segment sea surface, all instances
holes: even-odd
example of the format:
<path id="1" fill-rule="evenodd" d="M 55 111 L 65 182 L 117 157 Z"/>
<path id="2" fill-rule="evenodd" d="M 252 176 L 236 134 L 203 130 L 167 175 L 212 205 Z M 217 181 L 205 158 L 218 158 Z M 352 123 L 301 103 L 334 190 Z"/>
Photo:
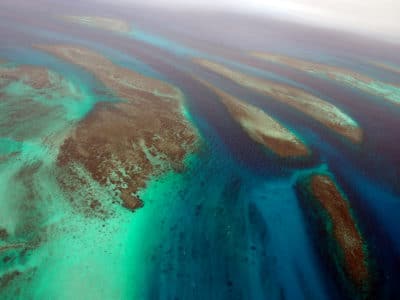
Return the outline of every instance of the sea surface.
<path id="1" fill-rule="evenodd" d="M 294 186 L 299 176 L 315 172 L 330 173 L 347 197 L 367 244 L 377 280 L 376 293 L 382 299 L 400 299 L 400 261 L 400 135 L 400 106 L 331 80 L 319 78 L 284 66 L 260 61 L 250 56 L 249 51 L 275 52 L 343 67 L 400 87 L 400 75 L 369 65 L 368 60 L 381 61 L 400 68 L 400 46 L 344 33 L 324 31 L 271 19 L 266 20 L 236 15 L 220 15 L 204 12 L 147 11 L 144 7 L 130 10 L 91 4 L 68 4 L 64 1 L 39 1 L 27 4 L 23 1 L 7 1 L 0 3 L 0 58 L 12 65 L 32 65 L 43 66 L 63 76 L 68 95 L 53 94 L 45 98 L 19 83 L 0 93 L 0 226 L 12 234 L 14 242 L 34 244 L 31 248 L 21 247 L 0 253 L 0 277 L 18 271 L 19 275 L 8 282 L 0 280 L 0 299 L 322 299 L 342 299 L 333 271 L 326 266 L 319 256 L 312 226 L 300 206 Z M 64 44 L 84 46 L 102 54 L 116 64 L 175 85 L 183 91 L 189 120 L 199 131 L 203 144 L 199 151 L 186 157 L 186 169 L 179 173 L 170 171 L 151 179 L 140 194 L 144 207 L 132 212 L 120 206 L 110 206 L 108 217 L 88 216 L 72 204 L 57 180 L 57 156 L 65 136 L 101 102 L 120 101 L 91 74 L 78 67 L 33 48 L 34 44 Z M 303 114 L 270 98 L 247 89 L 192 63 L 194 57 L 211 59 L 248 74 L 298 87 L 334 104 L 352 117 L 364 131 L 364 142 L 359 145 L 352 144 Z M 263 109 L 300 137 L 312 150 L 312 157 L 306 160 L 281 160 L 249 138 L 211 91 L 193 77 L 200 77 L 246 102 Z M 124 19 L 132 24 L 132 32 L 119 34 L 63 21 L 59 15 L 102 15 Z M 93 182 L 91 190 L 101 202 L 108 203 L 109 194 L 105 188 Z M 31 98 L 28 103 L 23 95 L 29 92 Z M 42 106 L 44 113 L 34 109 Z"/>

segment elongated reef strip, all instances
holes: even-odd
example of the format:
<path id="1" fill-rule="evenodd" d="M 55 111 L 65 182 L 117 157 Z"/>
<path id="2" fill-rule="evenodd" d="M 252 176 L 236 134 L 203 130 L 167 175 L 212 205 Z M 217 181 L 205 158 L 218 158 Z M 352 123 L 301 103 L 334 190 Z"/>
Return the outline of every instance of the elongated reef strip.
<path id="1" fill-rule="evenodd" d="M 129 23 L 125 21 L 117 19 L 104 17 L 94 16 L 63 16 L 63 19 L 70 22 L 80 24 L 91 27 L 122 33 L 127 33 L 131 31 L 131 27 Z"/>
<path id="2" fill-rule="evenodd" d="M 199 140 L 198 132 L 184 116 L 183 95 L 178 89 L 164 82 L 144 76 L 129 69 L 117 66 L 103 56 L 86 48 L 62 45 L 52 45 L 37 47 L 71 63 L 78 65 L 90 72 L 108 88 L 116 93 L 122 102 L 104 103 L 98 103 L 88 116 L 80 122 L 75 131 L 65 141 L 59 153 L 58 160 L 60 166 L 73 168 L 74 164 L 78 163 L 86 169 L 96 181 L 105 186 L 112 186 L 115 191 L 119 193 L 125 207 L 132 210 L 140 207 L 142 203 L 137 194 L 140 189 L 144 188 L 148 179 L 165 171 L 173 169 L 177 171 L 184 169 L 184 159 L 187 154 L 195 151 L 198 146 Z M 73 189 L 75 185 L 70 183 L 67 187 Z"/>
<path id="3" fill-rule="evenodd" d="M 12 244 L 5 244 L 0 246 L 0 253 L 5 251 L 17 249 L 24 248 L 28 247 L 27 244 L 23 243 L 16 243 Z"/>
<path id="4" fill-rule="evenodd" d="M 256 77 L 251 76 L 228 68 L 220 64 L 203 59 L 194 59 L 196 63 L 208 69 L 233 81 L 238 84 L 273 98 L 300 111 L 321 123 L 332 130 L 355 143 L 360 143 L 362 140 L 362 131 L 354 120 L 332 104 L 302 90 L 297 88 Z"/>
<path id="5" fill-rule="evenodd" d="M 308 156 L 310 152 L 307 146 L 303 143 L 291 132 L 276 120 L 258 108 L 242 101 L 236 98 L 207 82 L 200 79 L 197 79 L 201 82 L 216 94 L 221 102 L 223 103 L 233 118 L 253 140 L 269 149 L 273 152 L 281 157 L 299 157 Z"/>
<path id="6" fill-rule="evenodd" d="M 389 64 L 373 61 L 369 61 L 370 64 L 374 66 L 394 73 L 400 74 L 400 66 L 388 65 Z"/>
<path id="7" fill-rule="evenodd" d="M 325 77 L 329 79 L 334 80 L 350 87 L 359 89 L 369 94 L 384 98 L 386 100 L 398 105 L 400 104 L 400 86 L 386 83 L 356 72 L 350 70 L 345 68 L 319 63 L 303 60 L 286 56 L 278 55 L 267 53 L 254 52 L 252 55 L 260 59 L 267 61 L 286 65 L 299 70 L 322 77 Z"/>
<path id="8" fill-rule="evenodd" d="M 298 181 L 297 186 L 303 209 L 308 211 L 313 222 L 312 227 L 323 229 L 322 238 L 326 242 L 321 246 L 318 240 L 318 247 L 322 247 L 320 251 L 326 251 L 337 270 L 344 286 L 349 281 L 353 289 L 365 293 L 369 292 L 370 276 L 367 246 L 357 226 L 351 210 L 349 202 L 336 185 L 330 176 L 322 174 L 315 174 L 303 178 Z"/>

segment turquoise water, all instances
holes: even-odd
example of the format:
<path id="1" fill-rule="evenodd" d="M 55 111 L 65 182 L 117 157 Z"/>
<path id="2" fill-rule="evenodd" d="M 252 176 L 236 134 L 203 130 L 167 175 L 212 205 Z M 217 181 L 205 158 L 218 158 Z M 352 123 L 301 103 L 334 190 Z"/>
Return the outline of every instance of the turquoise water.
<path id="1" fill-rule="evenodd" d="M 190 47 L 185 46 L 175 42 L 169 39 L 156 34 L 153 34 L 140 29 L 133 25 L 133 29 L 129 34 L 135 39 L 149 44 L 155 47 L 168 50 L 176 55 L 185 56 L 201 56 L 205 54 L 197 50 Z"/>
<path id="2" fill-rule="evenodd" d="M 16 29 L 48 41 L 75 43 L 97 50 L 118 64 L 135 70 L 145 75 L 175 83 L 185 93 L 188 118 L 198 128 L 204 143 L 198 152 L 186 158 L 186 171 L 179 173 L 169 172 L 151 179 L 140 195 L 145 206 L 132 213 L 113 202 L 116 196 L 108 189 L 94 182 L 83 168 L 79 171 L 89 184 L 68 195 L 60 186 L 58 179 L 61 174 L 56 162 L 57 155 L 64 138 L 100 101 L 120 101 L 87 72 L 39 51 L 17 45 L 0 48 L 0 56 L 17 64 L 31 64 L 43 66 L 62 76 L 62 90 L 48 90 L 43 94 L 17 81 L 0 90 L 0 227 L 7 230 L 9 237 L 0 241 L 0 247 L 11 244 L 15 246 L 0 252 L 0 276 L 17 270 L 21 274 L 0 289 L 0 298 L 13 299 L 340 299 L 341 295 L 331 271 L 319 259 L 314 237 L 308 230 L 308 222 L 299 206 L 294 187 L 297 177 L 312 171 L 332 172 L 348 196 L 375 261 L 379 268 L 377 272 L 382 279 L 379 294 L 388 299 L 396 299 L 396 283 L 400 277 L 395 260 L 400 252 L 399 231 L 396 225 L 400 204 L 396 176 L 383 177 L 385 173 L 396 174 L 390 166 L 393 148 L 376 153 L 373 144 L 383 140 L 393 142 L 396 131 L 390 130 L 397 123 L 398 111 L 387 114 L 387 130 L 379 140 L 375 140 L 380 131 L 367 114 L 374 106 L 361 110 L 292 78 L 207 54 L 145 31 L 132 31 L 133 38 L 171 54 L 164 57 L 165 65 L 158 68 L 126 51 L 76 37 L 22 26 Z M 188 62 L 179 64 L 179 59 L 187 59 L 195 55 L 207 55 L 250 74 L 301 87 L 334 102 L 355 117 L 367 134 L 367 142 L 360 147 L 344 142 L 298 113 L 278 104 L 269 103 L 264 97 L 228 83 L 215 76 L 209 75 L 212 82 L 269 112 L 298 133 L 312 148 L 314 155 L 307 163 L 282 162 L 264 151 L 246 136 L 210 94 L 205 93 L 185 73 L 194 70 Z M 99 200 L 106 211 L 105 215 L 89 213 L 84 208 L 85 198 L 89 194 Z M 382 175 L 383 183 L 374 178 Z"/>

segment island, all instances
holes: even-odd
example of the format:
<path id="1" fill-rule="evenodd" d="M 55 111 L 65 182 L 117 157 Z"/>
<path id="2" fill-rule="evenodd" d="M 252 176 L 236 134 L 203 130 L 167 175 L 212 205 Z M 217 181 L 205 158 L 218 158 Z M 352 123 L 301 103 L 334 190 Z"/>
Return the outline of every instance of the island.
<path id="1" fill-rule="evenodd" d="M 121 33 L 127 33 L 131 31 L 131 27 L 129 23 L 125 21 L 117 19 L 104 17 L 94 16 L 63 16 L 62 18 L 67 21 L 70 22 L 85 25 L 85 26 L 97 28 L 116 32 Z"/>
<path id="2" fill-rule="evenodd" d="M 169 170 L 182 171 L 186 165 L 184 161 L 188 154 L 195 152 L 199 145 L 199 133 L 187 118 L 187 113 L 184 106 L 184 97 L 180 90 L 170 84 L 148 77 L 129 69 L 114 64 L 107 58 L 89 49 L 77 46 L 63 45 L 36 45 L 35 47 L 83 68 L 91 73 L 106 87 L 116 94 L 122 101 L 116 102 L 105 102 L 97 103 L 95 107 L 84 119 L 80 121 L 75 130 L 65 140 L 58 155 L 58 165 L 66 169 L 70 177 L 80 177 L 79 172 L 74 168 L 77 164 L 83 166 L 90 174 L 93 179 L 101 185 L 112 188 L 119 196 L 124 206 L 132 211 L 144 205 L 138 195 L 139 190 L 143 189 L 149 179 Z M 67 188 L 74 189 L 73 181 L 63 180 Z M 99 206 L 90 204 L 95 207 Z"/>
<path id="3" fill-rule="evenodd" d="M 374 79 L 362 74 L 340 67 L 333 66 L 299 59 L 286 56 L 278 55 L 267 53 L 254 52 L 252 55 L 260 59 L 267 61 L 286 65 L 299 70 L 315 75 L 333 80 L 350 87 L 359 89 L 372 95 L 380 97 L 397 105 L 400 105 L 400 86 L 387 83 Z"/>
<path id="4" fill-rule="evenodd" d="M 315 173 L 313 174 L 304 176 L 299 179 L 296 184 L 296 188 L 301 207 L 305 213 L 306 219 L 310 221 L 309 225 L 315 236 L 315 243 L 321 255 L 329 260 L 328 265 L 335 270 L 341 286 L 346 293 L 350 293 L 352 299 L 367 299 L 371 289 L 371 273 L 368 261 L 368 246 L 363 237 L 358 227 L 349 203 L 345 196 L 335 183 L 331 175 Z"/>
<path id="5" fill-rule="evenodd" d="M 338 108 L 332 104 L 298 88 L 245 74 L 226 67 L 220 64 L 204 59 L 193 59 L 194 62 L 214 72 L 227 78 L 240 85 L 271 97 L 276 100 L 292 107 L 314 119 L 347 139 L 355 143 L 361 143 L 363 136 L 362 130 L 353 119 Z"/>
<path id="6" fill-rule="evenodd" d="M 216 94 L 221 102 L 225 106 L 232 117 L 250 137 L 252 139 L 256 142 L 264 146 L 282 158 L 297 157 L 304 157 L 309 155 L 310 151 L 307 146 L 288 129 L 286 128 L 276 120 L 260 109 L 254 106 L 244 102 L 237 98 L 225 92 L 211 84 L 196 77 L 196 79 L 206 86 Z"/>

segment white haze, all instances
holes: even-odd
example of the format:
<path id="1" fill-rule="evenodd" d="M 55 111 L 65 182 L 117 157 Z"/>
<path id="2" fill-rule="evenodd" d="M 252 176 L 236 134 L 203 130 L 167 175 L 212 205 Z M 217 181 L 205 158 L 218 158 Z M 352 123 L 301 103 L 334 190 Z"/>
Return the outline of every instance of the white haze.
<path id="1" fill-rule="evenodd" d="M 396 42 L 400 42 L 400 0 L 300 0 L 296 1 L 292 0 L 279 0 L 275 1 L 261 0 L 148 0 L 144 1 L 130 0 L 97 0 L 112 4 L 119 3 L 127 4 L 131 3 L 162 7 L 170 9 L 199 9 L 231 11 L 258 14 L 266 14 L 314 25 L 333 28 L 340 30 L 351 31 L 369 35 L 379 36 Z"/>

